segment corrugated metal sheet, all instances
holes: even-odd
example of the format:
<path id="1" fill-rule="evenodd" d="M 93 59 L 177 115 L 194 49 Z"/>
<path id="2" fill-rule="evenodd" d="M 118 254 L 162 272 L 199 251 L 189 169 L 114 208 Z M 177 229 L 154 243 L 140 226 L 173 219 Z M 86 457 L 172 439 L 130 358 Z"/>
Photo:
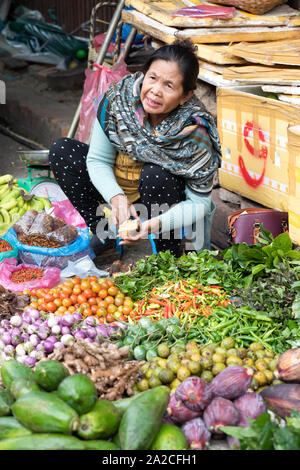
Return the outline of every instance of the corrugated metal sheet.
<path id="1" fill-rule="evenodd" d="M 33 10 L 38 10 L 43 14 L 45 21 L 52 22 L 56 17 L 58 25 L 63 27 L 66 32 L 87 37 L 89 36 L 89 21 L 93 7 L 99 3 L 99 1 L 95 0 L 23 0 L 19 3 L 24 6 Z M 97 22 L 97 33 L 102 33 L 106 31 L 115 9 L 115 2 L 104 1 L 106 5 L 97 9 L 97 18 L 98 18 L 105 23 Z"/>

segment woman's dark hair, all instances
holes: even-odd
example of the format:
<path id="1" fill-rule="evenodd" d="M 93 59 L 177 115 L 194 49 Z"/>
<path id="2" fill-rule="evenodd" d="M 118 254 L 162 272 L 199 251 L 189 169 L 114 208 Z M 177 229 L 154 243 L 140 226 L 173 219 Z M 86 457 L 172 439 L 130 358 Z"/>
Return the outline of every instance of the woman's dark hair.
<path id="1" fill-rule="evenodd" d="M 183 90 L 185 95 L 191 90 L 196 89 L 199 70 L 199 64 L 195 52 L 197 48 L 190 40 L 186 39 L 187 40 L 176 40 L 173 44 L 162 46 L 153 53 L 144 67 L 144 73 L 146 74 L 152 63 L 157 60 L 173 61 L 177 63 L 183 77 Z"/>

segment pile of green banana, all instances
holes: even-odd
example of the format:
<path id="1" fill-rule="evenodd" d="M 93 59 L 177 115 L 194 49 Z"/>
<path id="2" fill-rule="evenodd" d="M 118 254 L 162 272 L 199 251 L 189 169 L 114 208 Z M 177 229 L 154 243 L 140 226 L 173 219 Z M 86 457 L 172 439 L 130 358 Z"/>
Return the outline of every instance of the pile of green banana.
<path id="1" fill-rule="evenodd" d="M 12 175 L 9 174 L 0 176 L 0 235 L 4 235 L 9 228 L 26 212 L 33 209 L 39 211 L 46 209 L 44 208 L 52 207 L 50 200 L 47 198 L 29 194 L 28 192 L 17 184 L 17 180 Z"/>

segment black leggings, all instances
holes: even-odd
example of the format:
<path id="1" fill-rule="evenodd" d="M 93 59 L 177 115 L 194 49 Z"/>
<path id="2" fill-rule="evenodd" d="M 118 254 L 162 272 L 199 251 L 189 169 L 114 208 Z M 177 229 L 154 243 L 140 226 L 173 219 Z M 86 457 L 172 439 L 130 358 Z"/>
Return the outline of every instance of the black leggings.
<path id="1" fill-rule="evenodd" d="M 57 182 L 68 198 L 81 215 L 92 232 L 95 234 L 98 223 L 104 216 L 96 215 L 98 206 L 105 203 L 103 198 L 92 183 L 89 176 L 86 165 L 86 157 L 89 149 L 88 145 L 74 139 L 66 138 L 60 138 L 52 144 L 49 153 L 49 160 L 51 169 Z M 147 163 L 143 165 L 139 181 L 139 188 L 140 198 L 137 203 L 142 204 L 147 208 L 148 214 L 147 218 L 151 218 L 151 208 L 153 212 L 154 205 L 161 206 L 167 203 L 169 207 L 185 199 L 185 183 L 183 178 L 172 175 L 161 167 L 157 165 Z M 170 231 L 169 239 L 165 239 L 160 235 L 155 241 L 157 252 L 169 250 L 176 256 L 180 256 L 180 252 L 181 240 L 174 237 L 174 231 Z"/>

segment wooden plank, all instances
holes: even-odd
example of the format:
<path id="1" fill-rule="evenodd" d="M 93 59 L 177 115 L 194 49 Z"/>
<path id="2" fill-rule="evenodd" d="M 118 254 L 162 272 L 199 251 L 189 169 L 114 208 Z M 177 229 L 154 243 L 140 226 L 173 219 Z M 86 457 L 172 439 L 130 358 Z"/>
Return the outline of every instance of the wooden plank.
<path id="1" fill-rule="evenodd" d="M 199 18 L 179 17 L 171 17 L 176 10 L 201 3 L 199 2 L 193 2 L 186 0 L 125 0 L 126 6 L 131 6 L 138 11 L 159 22 L 167 26 L 184 28 L 219 27 L 217 28 L 260 26 L 289 26 L 291 21 L 298 16 L 299 12 L 287 5 L 281 5 L 262 15 L 254 15 L 238 9 L 236 9 L 236 15 L 231 19 Z M 213 5 L 209 2 L 201 1 L 202 5 Z"/>
<path id="2" fill-rule="evenodd" d="M 212 28 L 184 29 L 180 30 L 163 24 L 135 10 L 123 10 L 122 15 L 123 21 L 133 26 L 144 33 L 166 43 L 171 43 L 176 39 L 190 39 L 196 44 L 201 43 L 205 44 L 228 43 L 244 41 L 257 42 L 258 36 L 261 41 L 271 40 L 292 39 L 300 39 L 300 27 L 288 28 L 290 27 L 278 27 L 268 28 L 264 27 L 250 28 Z"/>
<path id="3" fill-rule="evenodd" d="M 262 41 L 271 41 L 287 39 L 300 39 L 300 28 L 298 27 L 293 28 L 283 27 L 275 27 L 271 28 L 261 27 L 255 28 L 214 28 L 210 28 L 203 30 L 201 28 L 195 29 L 187 29 L 181 30 L 176 33 L 176 38 L 181 39 L 185 39 L 190 38 L 195 43 L 227 43 L 244 41 L 253 42 L 257 42 L 258 37 Z"/>
<path id="4" fill-rule="evenodd" d="M 248 61 L 254 62 L 267 65 L 281 64 L 284 65 L 300 65 L 300 57 L 299 53 L 300 49 L 300 39 L 291 40 L 277 41 L 251 44 L 242 42 L 228 47 L 229 52 Z"/>

